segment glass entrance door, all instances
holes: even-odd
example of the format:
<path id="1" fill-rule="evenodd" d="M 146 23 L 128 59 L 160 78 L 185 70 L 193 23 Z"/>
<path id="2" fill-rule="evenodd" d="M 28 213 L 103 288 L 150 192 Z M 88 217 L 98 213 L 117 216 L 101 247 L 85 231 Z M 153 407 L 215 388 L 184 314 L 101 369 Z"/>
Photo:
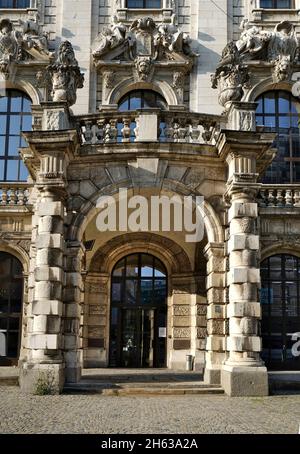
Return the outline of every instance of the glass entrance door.
<path id="1" fill-rule="evenodd" d="M 167 278 L 165 269 L 161 262 L 152 256 L 141 254 L 137 254 L 125 258 L 115 268 L 112 278 L 112 299 L 110 341 L 110 367 L 138 368 L 165 367 L 166 363 L 167 317 L 167 307 L 166 303 L 167 293 Z"/>
<path id="2" fill-rule="evenodd" d="M 9 254 L 4 252 L 0 252 L 0 366 L 9 366 L 17 364 L 19 356 L 21 323 L 22 302 L 23 292 L 23 272 L 21 263 L 16 258 Z"/>
<path id="3" fill-rule="evenodd" d="M 262 280 L 261 301 L 262 307 L 262 329 L 263 349 L 262 356 L 270 370 L 300 370 L 300 353 L 296 347 L 297 340 L 300 339 L 300 262 L 299 258 L 289 255 L 281 254 L 269 258 L 264 261 L 261 266 Z"/>

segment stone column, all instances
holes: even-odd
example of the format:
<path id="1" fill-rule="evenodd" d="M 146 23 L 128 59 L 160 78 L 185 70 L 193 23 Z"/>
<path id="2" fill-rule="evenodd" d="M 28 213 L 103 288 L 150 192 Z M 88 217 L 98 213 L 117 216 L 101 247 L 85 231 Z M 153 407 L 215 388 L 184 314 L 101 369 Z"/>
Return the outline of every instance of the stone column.
<path id="1" fill-rule="evenodd" d="M 226 291 L 225 287 L 226 279 L 226 269 L 225 244 L 209 243 L 205 249 L 204 253 L 208 261 L 207 266 L 207 300 L 208 304 L 207 313 L 207 330 L 208 334 L 206 344 L 206 361 L 204 379 L 208 384 L 220 384 L 221 380 L 221 371 L 223 362 L 225 359 L 225 352 L 226 348 L 225 344 L 226 324 Z"/>
<path id="2" fill-rule="evenodd" d="M 21 366 L 20 384 L 23 391 L 28 392 L 35 392 L 38 380 L 42 380 L 45 386 L 49 386 L 52 392 L 58 392 L 62 389 L 64 381 L 64 364 L 62 354 L 63 339 L 61 332 L 61 319 L 63 311 L 62 288 L 64 277 L 63 265 L 64 245 L 63 231 L 64 225 L 64 205 L 55 191 L 45 186 L 40 189 L 40 199 L 37 205 L 34 219 L 33 244 L 31 251 L 31 270 L 30 282 L 32 302 L 30 314 L 31 322 L 28 328 L 27 338 L 28 358 Z"/>
<path id="3" fill-rule="evenodd" d="M 83 283 L 81 272 L 81 265 L 85 250 L 83 245 L 79 243 L 72 243 L 68 245 L 66 252 L 66 266 L 64 296 L 63 330 L 64 336 L 64 348 L 65 372 L 66 383 L 75 383 L 80 380 L 83 363 L 83 357 L 82 334 L 80 336 L 80 330 L 82 326 L 82 320 L 84 300 Z"/>
<path id="4" fill-rule="evenodd" d="M 257 169 L 262 168 L 274 139 L 274 134 L 262 134 L 258 132 L 226 131 L 221 136 L 218 144 L 220 155 L 227 163 L 229 171 L 228 173 L 227 192 L 225 196 L 230 207 L 228 213 L 229 236 L 227 244 L 227 250 L 229 261 L 229 270 L 227 274 L 227 282 L 229 294 L 229 303 L 227 307 L 227 317 L 229 321 L 229 334 L 226 347 L 229 354 L 221 372 L 221 383 L 228 395 L 235 396 L 261 396 L 268 395 L 268 379 L 267 370 L 260 357 L 262 345 L 260 334 L 261 309 L 259 299 L 260 276 L 259 255 L 260 246 L 257 231 L 258 205 L 256 199 L 259 186 L 257 182 L 258 178 Z"/>
<path id="5" fill-rule="evenodd" d="M 62 390 L 65 378 L 65 359 L 68 359 L 67 365 L 73 364 L 68 357 L 63 355 L 64 343 L 64 330 L 62 317 L 65 316 L 63 287 L 65 282 L 65 265 L 66 243 L 64 233 L 64 227 L 66 220 L 67 180 L 67 169 L 70 159 L 74 158 L 74 152 L 77 145 L 77 131 L 68 129 L 69 110 L 66 103 L 46 103 L 42 105 L 43 111 L 42 130 L 24 134 L 31 150 L 31 155 L 26 162 L 35 174 L 35 190 L 39 192 L 39 196 L 35 206 L 32 227 L 32 241 L 30 255 L 29 293 L 27 310 L 28 316 L 27 343 L 27 354 L 20 365 L 20 381 L 21 389 L 25 392 L 35 392 L 38 381 L 52 393 L 57 393 Z"/>

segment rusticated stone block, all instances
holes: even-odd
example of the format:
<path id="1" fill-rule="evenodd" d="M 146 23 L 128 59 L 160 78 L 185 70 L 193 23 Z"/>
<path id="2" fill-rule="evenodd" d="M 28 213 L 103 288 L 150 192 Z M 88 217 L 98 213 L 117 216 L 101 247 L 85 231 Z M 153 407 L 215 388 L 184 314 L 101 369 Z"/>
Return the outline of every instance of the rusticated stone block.
<path id="1" fill-rule="evenodd" d="M 175 307 L 174 305 L 174 316 L 188 316 L 192 313 L 191 312 L 190 306 L 184 305 L 185 306 L 180 306 L 176 305 Z"/>
<path id="2" fill-rule="evenodd" d="M 246 203 L 235 201 L 233 201 L 228 213 L 228 217 L 229 223 L 235 218 L 245 218 L 243 217 L 257 218 L 258 216 L 258 207 L 257 203 Z"/>
<path id="3" fill-rule="evenodd" d="M 196 319 L 196 325 L 199 327 L 206 327 L 207 325 L 207 320 L 206 316 L 197 316 Z"/>
<path id="4" fill-rule="evenodd" d="M 206 338 L 207 334 L 207 330 L 206 326 L 205 328 L 200 328 L 202 327 L 198 328 L 197 329 L 197 336 L 198 340 L 200 338 Z"/>
<path id="5" fill-rule="evenodd" d="M 48 202 L 43 202 L 39 203 L 37 213 L 38 216 L 57 216 L 63 218 L 64 218 L 64 207 L 62 203 L 60 202 L 54 202 L 46 201 Z"/>
<path id="6" fill-rule="evenodd" d="M 207 311 L 207 305 L 197 305 L 197 312 L 196 312 L 198 316 L 205 315 L 206 317 Z"/>
<path id="7" fill-rule="evenodd" d="M 191 335 L 191 329 L 189 328 L 174 328 L 173 331 L 173 337 L 179 339 L 190 339 Z"/>
<path id="8" fill-rule="evenodd" d="M 224 335 L 225 333 L 225 325 L 224 320 L 218 320 L 212 319 L 207 321 L 207 330 L 209 335 Z"/>

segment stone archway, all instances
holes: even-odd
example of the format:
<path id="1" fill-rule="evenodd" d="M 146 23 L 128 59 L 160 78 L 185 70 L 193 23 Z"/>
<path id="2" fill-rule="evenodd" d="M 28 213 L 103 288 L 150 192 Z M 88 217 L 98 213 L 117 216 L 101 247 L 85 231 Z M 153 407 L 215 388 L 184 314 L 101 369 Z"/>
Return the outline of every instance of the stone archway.
<path id="1" fill-rule="evenodd" d="M 108 351 L 110 316 L 110 288 L 111 272 L 118 261 L 126 256 L 136 253 L 143 253 L 152 255 L 161 261 L 167 269 L 168 275 L 168 323 L 167 330 L 169 334 L 167 343 L 168 357 L 168 367 L 175 369 L 185 369 L 185 357 L 187 353 L 193 353 L 196 359 L 196 367 L 201 371 L 204 366 L 204 357 L 206 333 L 206 319 L 204 315 L 200 318 L 198 314 L 205 314 L 206 310 L 206 299 L 201 295 L 197 295 L 197 279 L 193 264 L 184 249 L 177 243 L 171 239 L 160 235 L 148 233 L 132 233 L 118 236 L 103 245 L 94 255 L 90 263 L 85 281 L 85 298 L 84 345 L 86 346 L 84 355 L 86 367 L 103 367 L 108 365 Z"/>

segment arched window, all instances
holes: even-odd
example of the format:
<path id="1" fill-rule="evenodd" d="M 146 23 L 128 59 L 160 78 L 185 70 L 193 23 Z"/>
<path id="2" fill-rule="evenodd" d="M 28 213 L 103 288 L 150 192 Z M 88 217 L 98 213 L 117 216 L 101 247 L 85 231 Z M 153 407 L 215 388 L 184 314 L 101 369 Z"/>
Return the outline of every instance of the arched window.
<path id="1" fill-rule="evenodd" d="M 300 182 L 300 158 L 299 121 L 300 105 L 297 99 L 287 92 L 279 90 L 265 93 L 257 99 L 258 105 L 256 115 L 257 125 L 264 125 L 267 131 L 277 133 L 278 135 L 275 146 L 278 150 L 277 155 L 273 162 L 267 170 L 262 182 L 266 183 L 273 184 L 291 183 Z"/>
<path id="2" fill-rule="evenodd" d="M 153 91 L 149 90 L 134 90 L 127 94 L 120 100 L 119 105 L 119 111 L 127 111 L 140 109 L 153 108 L 163 109 L 163 110 L 167 109 L 167 104 L 164 98 L 159 94 Z"/>
<path id="3" fill-rule="evenodd" d="M 28 172 L 18 152 L 19 148 L 27 146 L 26 141 L 21 137 L 21 132 L 30 131 L 32 128 L 31 101 L 27 95 L 17 90 L 5 90 L 4 95 L 0 95 L 0 181 L 26 181 L 28 176 Z"/>
<path id="4" fill-rule="evenodd" d="M 262 286 L 261 293 L 262 315 L 263 358 L 270 369 L 291 369 L 300 370 L 300 356 L 295 355 L 295 345 L 297 341 L 297 335 L 300 331 L 300 259 L 294 256 L 285 254 L 280 254 L 267 258 L 261 265 L 261 270 Z"/>
<path id="5" fill-rule="evenodd" d="M 126 257 L 117 264 L 112 274 L 111 305 L 110 354 L 110 365 L 116 367 L 165 367 L 166 357 L 167 315 L 167 273 L 163 264 L 155 257 L 145 254 L 137 254 Z"/>
<path id="6" fill-rule="evenodd" d="M 17 364 L 20 346 L 21 318 L 22 310 L 23 288 L 23 271 L 21 263 L 13 256 L 4 252 L 0 252 L 0 365 L 8 365 Z"/>

